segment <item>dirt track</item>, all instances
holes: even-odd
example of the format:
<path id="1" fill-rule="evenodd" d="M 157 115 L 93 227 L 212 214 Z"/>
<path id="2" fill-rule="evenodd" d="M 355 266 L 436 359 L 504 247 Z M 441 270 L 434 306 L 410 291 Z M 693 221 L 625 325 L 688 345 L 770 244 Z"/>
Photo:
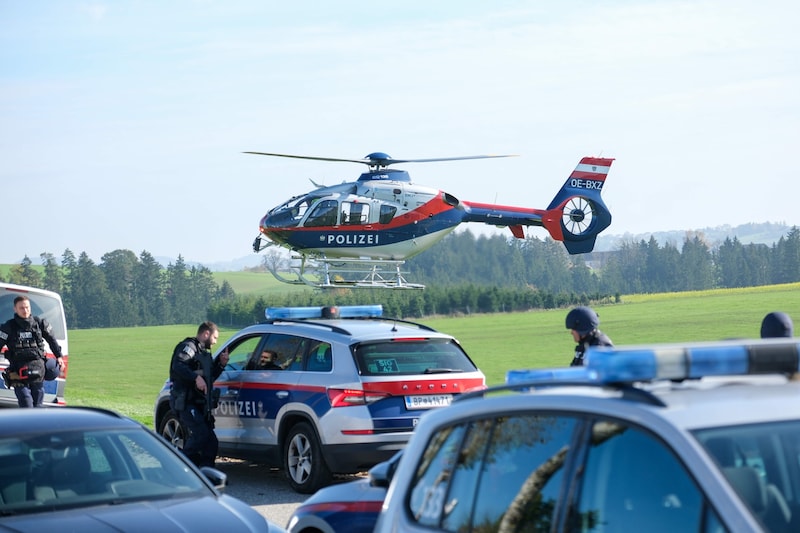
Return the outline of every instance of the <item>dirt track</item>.
<path id="1" fill-rule="evenodd" d="M 299 494 L 292 490 L 282 473 L 277 469 L 233 459 L 218 458 L 215 467 L 228 475 L 228 486 L 225 492 L 249 504 L 273 522 L 285 528 L 291 515 L 299 504 L 306 500 L 308 495 Z"/>

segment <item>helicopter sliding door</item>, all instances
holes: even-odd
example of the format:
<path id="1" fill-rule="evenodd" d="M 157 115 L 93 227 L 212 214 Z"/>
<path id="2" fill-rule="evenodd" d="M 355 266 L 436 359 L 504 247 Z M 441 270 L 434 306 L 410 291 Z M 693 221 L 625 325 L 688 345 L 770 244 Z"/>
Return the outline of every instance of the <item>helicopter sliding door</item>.
<path id="1" fill-rule="evenodd" d="M 342 214 L 341 225 L 363 225 L 371 222 L 370 215 L 370 203 L 345 201 L 341 205 L 341 212 Z"/>

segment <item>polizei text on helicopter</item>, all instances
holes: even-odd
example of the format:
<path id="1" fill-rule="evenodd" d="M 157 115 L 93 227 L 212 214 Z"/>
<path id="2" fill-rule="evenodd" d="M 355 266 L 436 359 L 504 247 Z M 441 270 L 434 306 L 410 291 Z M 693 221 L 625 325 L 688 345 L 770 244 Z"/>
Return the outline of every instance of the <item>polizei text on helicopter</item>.
<path id="1" fill-rule="evenodd" d="M 346 245 L 377 245 L 379 240 L 379 235 L 375 233 L 368 234 L 360 233 L 358 234 L 329 234 L 325 236 L 325 241 L 327 244 Z"/>

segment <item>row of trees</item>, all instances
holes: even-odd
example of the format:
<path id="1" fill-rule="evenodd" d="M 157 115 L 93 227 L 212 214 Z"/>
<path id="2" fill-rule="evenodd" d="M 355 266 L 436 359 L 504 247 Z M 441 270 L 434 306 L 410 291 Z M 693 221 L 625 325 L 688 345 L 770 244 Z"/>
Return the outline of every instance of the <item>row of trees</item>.
<path id="1" fill-rule="evenodd" d="M 674 243 L 659 244 L 656 239 L 622 242 L 616 251 L 574 256 L 569 256 L 559 242 L 534 238 L 507 240 L 504 236 L 476 237 L 468 231 L 449 235 L 439 245 L 408 261 L 409 278 L 429 285 L 446 285 L 468 284 L 535 288 L 556 293 L 569 292 L 580 294 L 623 294 L 683 291 L 752 286 L 800 281 L 800 229 L 794 227 L 771 246 L 760 244 L 743 244 L 736 238 L 728 238 L 716 249 L 700 233 L 687 233 L 681 247 Z"/>
<path id="2" fill-rule="evenodd" d="M 137 256 L 129 250 L 116 250 L 105 254 L 97 265 L 84 252 L 77 257 L 67 249 L 59 262 L 49 253 L 41 254 L 43 268 L 34 268 L 29 258 L 11 268 L 8 281 L 53 290 L 62 294 L 70 326 L 79 328 L 136 326 L 201 322 L 207 318 L 226 325 L 238 326 L 263 320 L 263 309 L 269 305 L 337 305 L 382 302 L 387 316 L 418 317 L 434 314 L 510 311 L 557 307 L 619 299 L 621 294 L 665 292 L 751 286 L 800 281 L 800 229 L 794 227 L 774 245 L 743 244 L 733 237 L 714 249 L 701 234 L 687 234 L 681 247 L 670 243 L 662 245 L 655 240 L 622 243 L 617 251 L 569 257 L 560 243 L 547 239 L 507 239 L 501 235 L 476 237 L 469 231 L 451 234 L 438 245 L 407 262 L 408 279 L 427 285 L 425 291 L 349 290 L 294 292 L 268 299 L 235 294 L 227 280 L 218 286 L 208 268 L 187 265 L 182 257 L 164 268 L 146 251 Z"/>
<path id="3" fill-rule="evenodd" d="M 208 306 L 218 299 L 234 299 L 235 293 L 226 281 L 220 287 L 213 278 L 211 271 L 204 267 L 187 266 L 182 256 L 164 268 L 146 250 L 138 256 L 128 250 L 115 250 L 102 256 L 100 264 L 94 263 L 85 252 L 76 257 L 69 249 L 64 252 L 60 265 L 50 253 L 41 254 L 43 269 L 34 268 L 28 257 L 10 269 L 8 282 L 51 290 L 61 294 L 69 327 L 80 328 L 144 326 L 150 325 L 196 323 L 206 320 Z"/>
<path id="4" fill-rule="evenodd" d="M 382 303 L 384 316 L 394 317 L 416 318 L 433 315 L 448 315 L 521 311 L 533 309 L 549 309 L 596 302 L 607 299 L 598 294 L 591 295 L 568 292 L 555 293 L 528 288 L 518 288 L 468 284 L 452 286 L 431 286 L 423 290 L 408 290 L 374 289 L 364 290 L 340 289 L 295 293 L 267 298 L 243 295 L 229 300 L 221 300 L 209 305 L 209 319 L 221 325 L 235 326 L 253 323 L 264 320 L 265 307 L 298 306 L 359 305 L 370 303 Z"/>

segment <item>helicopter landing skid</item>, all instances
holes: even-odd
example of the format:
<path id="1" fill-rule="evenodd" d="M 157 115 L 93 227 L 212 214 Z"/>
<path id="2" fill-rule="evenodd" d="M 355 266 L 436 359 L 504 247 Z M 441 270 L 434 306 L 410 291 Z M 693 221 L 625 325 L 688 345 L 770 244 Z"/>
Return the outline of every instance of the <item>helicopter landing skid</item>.
<path id="1" fill-rule="evenodd" d="M 302 256 L 300 265 L 290 268 L 297 279 L 288 279 L 275 270 L 270 269 L 275 278 L 285 283 L 298 285 L 302 284 L 321 289 L 346 288 L 425 289 L 425 285 L 407 282 L 401 269 L 405 261 L 399 260 L 379 260 L 339 258 L 335 259 L 321 258 L 314 258 L 306 265 L 306 258 Z M 310 279 L 307 274 L 307 270 L 313 270 L 315 279 Z"/>

